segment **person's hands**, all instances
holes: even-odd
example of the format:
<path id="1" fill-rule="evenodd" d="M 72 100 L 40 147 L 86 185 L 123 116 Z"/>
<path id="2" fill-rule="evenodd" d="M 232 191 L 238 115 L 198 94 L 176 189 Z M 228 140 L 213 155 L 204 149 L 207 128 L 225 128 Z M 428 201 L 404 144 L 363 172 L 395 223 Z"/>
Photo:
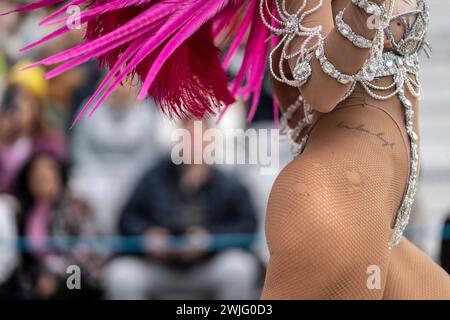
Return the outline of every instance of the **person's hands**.
<path id="1" fill-rule="evenodd" d="M 201 258 L 206 254 L 208 249 L 210 245 L 211 236 L 209 232 L 204 228 L 196 226 L 194 227 L 188 228 L 184 235 L 185 239 L 184 250 L 179 255 L 180 259 L 185 262 L 192 262 Z"/>
<path id="2" fill-rule="evenodd" d="M 165 228 L 161 227 L 151 227 L 143 234 L 146 238 L 147 242 L 147 253 L 148 257 L 154 259 L 163 261 L 168 259 L 171 255 L 169 251 L 170 251 L 170 238 L 171 234 L 170 231 Z"/>

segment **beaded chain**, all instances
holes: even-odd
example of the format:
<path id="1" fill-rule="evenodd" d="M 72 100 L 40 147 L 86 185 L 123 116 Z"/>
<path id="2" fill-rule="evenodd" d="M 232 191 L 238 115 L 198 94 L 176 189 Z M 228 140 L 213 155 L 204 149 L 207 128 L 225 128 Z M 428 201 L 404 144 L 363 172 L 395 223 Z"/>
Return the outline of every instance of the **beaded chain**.
<path id="1" fill-rule="evenodd" d="M 270 70 L 273 77 L 278 81 L 294 87 L 300 87 L 307 82 L 312 72 L 310 62 L 313 56 L 320 62 L 323 72 L 342 84 L 350 84 L 349 88 L 340 101 L 347 99 L 353 92 L 357 83 L 361 84 L 369 96 L 377 100 L 387 100 L 397 95 L 405 110 L 406 129 L 410 142 L 411 157 L 409 175 L 406 193 L 398 210 L 393 233 L 388 245 L 392 248 L 398 244 L 408 223 L 417 188 L 418 168 L 419 164 L 418 137 L 414 129 L 414 114 L 412 102 L 407 98 L 405 92 L 406 88 L 414 98 L 419 98 L 421 94 L 421 87 L 417 77 L 419 72 L 419 62 L 418 53 L 419 49 L 426 45 L 425 36 L 429 20 L 429 12 L 424 0 L 419 0 L 420 9 L 415 23 L 400 44 L 393 43 L 398 52 L 384 52 L 384 42 L 386 34 L 391 37 L 389 25 L 391 21 L 399 17 L 393 15 L 396 0 L 392 0 L 389 10 L 375 4 L 368 0 L 352 0 L 352 3 L 369 14 L 380 17 L 380 22 L 375 36 L 373 40 L 366 39 L 355 34 L 344 21 L 343 17 L 344 13 L 340 12 L 336 18 L 336 27 L 342 36 L 359 48 L 370 49 L 370 56 L 356 75 L 348 75 L 338 71 L 330 61 L 325 57 L 324 45 L 325 38 L 321 36 L 321 26 L 310 28 L 305 27 L 302 23 L 307 16 L 319 10 L 323 3 L 322 0 L 309 10 L 305 10 L 308 0 L 304 0 L 302 5 L 293 15 L 287 11 L 286 0 L 275 0 L 274 13 L 270 9 L 269 0 L 260 0 L 260 12 L 263 23 L 279 40 L 269 55 Z M 315 114 L 310 105 L 300 96 L 293 104 L 288 107 L 282 118 L 282 132 L 291 139 L 295 156 L 301 155 L 308 140 L 307 132 L 300 140 L 301 133 L 310 126 L 315 118 Z M 283 70 L 284 61 L 296 58 L 296 63 L 293 74 L 293 79 L 288 79 Z M 289 54 L 288 50 L 293 40 L 298 37 L 306 38 L 298 50 Z M 391 75 L 393 79 L 392 85 L 380 86 L 373 84 L 373 80 Z M 303 116 L 292 129 L 288 123 L 300 108 L 303 108 Z M 278 50 L 282 50 L 276 73 L 274 69 L 273 56 Z M 375 91 L 393 91 L 387 94 L 380 94 Z"/>

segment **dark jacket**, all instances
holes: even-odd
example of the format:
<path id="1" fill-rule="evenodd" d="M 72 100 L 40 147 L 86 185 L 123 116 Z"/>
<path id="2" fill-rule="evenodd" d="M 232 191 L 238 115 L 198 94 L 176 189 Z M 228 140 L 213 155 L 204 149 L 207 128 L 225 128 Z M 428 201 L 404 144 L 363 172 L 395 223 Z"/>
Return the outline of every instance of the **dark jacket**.
<path id="1" fill-rule="evenodd" d="M 220 171 L 212 167 L 212 171 L 206 184 L 196 193 L 190 196 L 185 195 L 180 189 L 180 183 L 181 167 L 173 164 L 169 159 L 165 159 L 154 168 L 148 171 L 137 186 L 124 209 L 120 222 L 120 230 L 123 235 L 130 236 L 139 236 L 150 227 L 164 227 L 176 234 L 183 233 L 189 226 L 201 226 L 213 234 L 255 234 L 257 227 L 256 214 L 249 193 L 236 177 Z"/>
<path id="2" fill-rule="evenodd" d="M 441 265 L 445 271 L 446 270 L 450 275 L 450 216 L 445 220 L 442 236 L 441 251 L 441 255 L 440 259 L 441 261 Z"/>

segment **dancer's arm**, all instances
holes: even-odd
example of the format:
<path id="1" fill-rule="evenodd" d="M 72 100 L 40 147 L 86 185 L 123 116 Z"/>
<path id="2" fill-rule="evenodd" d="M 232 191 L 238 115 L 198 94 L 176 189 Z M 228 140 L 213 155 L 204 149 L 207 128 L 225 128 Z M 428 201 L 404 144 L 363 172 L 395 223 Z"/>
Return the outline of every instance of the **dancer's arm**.
<path id="1" fill-rule="evenodd" d="M 360 70 L 370 54 L 370 49 L 362 49 L 358 48 L 340 34 L 338 30 L 334 27 L 334 19 L 332 7 L 332 0 L 324 0 L 322 7 L 314 13 L 306 17 L 303 21 L 304 26 L 309 27 L 322 26 L 322 36 L 328 35 L 324 45 L 326 55 L 329 61 L 341 72 L 347 74 L 355 74 Z M 299 89 L 302 95 L 311 105 L 316 110 L 320 112 L 330 112 L 339 102 L 349 88 L 351 84 L 343 85 L 338 82 L 324 73 L 317 59 L 311 59 L 312 74 L 308 82 Z M 369 17 L 367 13 L 350 2 L 345 9 L 344 21 L 350 26 L 355 33 L 369 39 L 373 39 L 376 33 L 376 29 L 370 29 L 367 24 Z M 289 11 L 293 12 L 301 6 L 305 0 L 291 1 Z M 304 37 L 297 37 L 292 43 L 292 51 L 299 47 L 305 39 Z M 320 0 L 308 0 L 307 8 L 311 8 L 317 5 Z M 294 58 L 289 61 L 291 71 L 295 68 L 296 59 Z M 386 0 L 373 0 L 374 3 L 381 4 Z"/>

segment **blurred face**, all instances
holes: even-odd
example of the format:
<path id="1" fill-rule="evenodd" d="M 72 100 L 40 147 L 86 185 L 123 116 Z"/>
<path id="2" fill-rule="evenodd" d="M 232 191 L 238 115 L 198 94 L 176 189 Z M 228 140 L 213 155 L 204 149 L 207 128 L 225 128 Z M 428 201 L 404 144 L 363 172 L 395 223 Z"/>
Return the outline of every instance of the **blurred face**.
<path id="1" fill-rule="evenodd" d="M 2 125 L 1 136 L 5 137 L 5 136 L 13 139 L 18 136 L 31 134 L 36 128 L 39 117 L 39 101 L 31 93 L 24 89 L 20 88 L 15 88 L 9 93 L 11 96 L 8 102 L 9 106 L 2 106 L 2 111 L 0 115 L 0 121 Z"/>
<path id="2" fill-rule="evenodd" d="M 58 163 L 55 160 L 48 156 L 39 156 L 34 162 L 31 168 L 31 171 L 28 183 L 31 194 L 33 198 L 36 202 L 45 202 L 52 203 L 57 199 L 62 190 L 62 178 Z"/>
<path id="3" fill-rule="evenodd" d="M 36 122 L 38 121 L 39 113 L 39 107 L 37 99 L 31 94 L 25 90 L 21 90 L 18 96 L 17 101 L 17 106 L 16 111 L 13 118 L 17 126 L 20 133 L 24 134 L 28 134 L 32 132 L 36 126 Z"/>
<path id="4" fill-rule="evenodd" d="M 111 107 L 117 110 L 125 110 L 133 104 L 134 98 L 138 93 L 137 87 L 132 85 L 131 81 L 127 79 L 127 81 L 117 87 L 113 92 L 110 97 Z"/>
<path id="5" fill-rule="evenodd" d="M 210 128 L 210 123 L 206 120 L 201 121 L 195 120 L 197 121 L 191 120 L 184 120 L 182 126 L 185 129 L 189 132 L 191 139 L 191 159 L 193 159 L 195 153 L 199 153 L 203 154 L 203 152 L 210 142 L 203 141 L 203 136 L 204 132 Z M 197 136 L 196 133 L 196 124 L 198 129 L 201 124 L 201 130 L 197 129 Z"/>

